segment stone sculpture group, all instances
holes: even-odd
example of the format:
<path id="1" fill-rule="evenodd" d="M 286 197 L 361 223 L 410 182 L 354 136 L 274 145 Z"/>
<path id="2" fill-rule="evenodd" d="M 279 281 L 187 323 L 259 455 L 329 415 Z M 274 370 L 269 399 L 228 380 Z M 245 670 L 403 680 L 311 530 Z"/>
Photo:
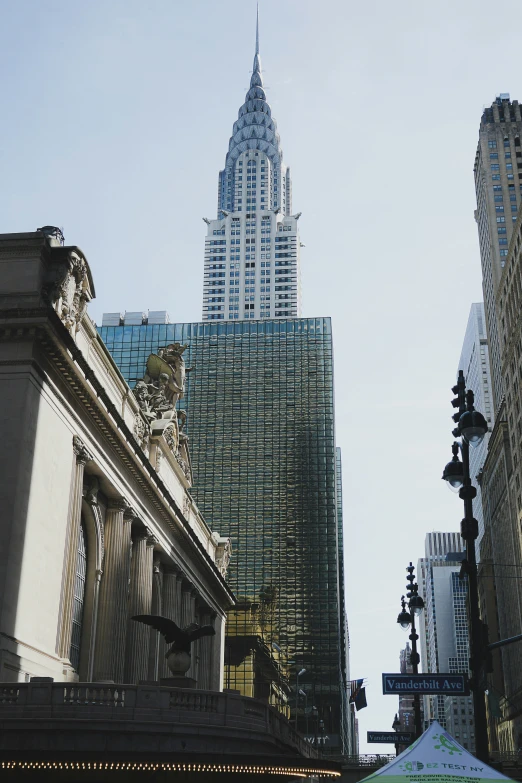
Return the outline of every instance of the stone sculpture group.
<path id="1" fill-rule="evenodd" d="M 188 448 L 188 437 L 183 431 L 186 421 L 186 412 L 175 407 L 184 396 L 186 374 L 192 368 L 186 368 L 183 353 L 189 347 L 176 342 L 158 350 L 158 354 L 149 354 L 145 376 L 136 382 L 133 391 L 141 411 L 141 422 L 137 422 L 136 433 L 143 443 L 147 434 L 162 435 L 186 474 L 190 474 L 190 460 Z"/>

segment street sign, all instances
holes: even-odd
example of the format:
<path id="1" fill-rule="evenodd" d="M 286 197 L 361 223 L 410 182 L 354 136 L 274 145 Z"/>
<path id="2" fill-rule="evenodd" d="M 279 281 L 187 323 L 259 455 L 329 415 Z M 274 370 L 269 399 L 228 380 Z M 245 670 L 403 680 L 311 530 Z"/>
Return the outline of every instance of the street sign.
<path id="1" fill-rule="evenodd" d="M 418 694 L 423 695 L 449 694 L 454 695 L 469 695 L 469 683 L 466 675 L 460 674 L 435 674 L 431 673 L 423 674 L 407 674 L 409 675 L 382 673 L 383 694 L 388 695 Z"/>
<path id="2" fill-rule="evenodd" d="M 367 742 L 370 743 L 403 744 L 411 744 L 414 739 L 414 734 L 409 732 L 385 732 L 367 731 Z"/>

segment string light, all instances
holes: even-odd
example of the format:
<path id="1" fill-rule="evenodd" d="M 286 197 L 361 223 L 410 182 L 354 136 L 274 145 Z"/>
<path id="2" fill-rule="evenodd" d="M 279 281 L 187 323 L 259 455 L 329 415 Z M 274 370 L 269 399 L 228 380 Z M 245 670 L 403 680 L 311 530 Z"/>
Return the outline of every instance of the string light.
<path id="1" fill-rule="evenodd" d="M 75 761 L 71 762 L 33 761 L 0 761 L 0 768 L 5 770 L 26 769 L 49 769 L 78 770 L 93 769 L 98 771 L 113 770 L 137 770 L 145 771 L 161 769 L 170 771 L 217 772 L 222 772 L 260 774 L 274 774 L 284 776 L 295 776 L 303 778 L 309 776 L 337 778 L 342 774 L 336 770 L 308 768 L 242 765 L 202 764 L 161 763 L 143 762 L 91 762 Z"/>

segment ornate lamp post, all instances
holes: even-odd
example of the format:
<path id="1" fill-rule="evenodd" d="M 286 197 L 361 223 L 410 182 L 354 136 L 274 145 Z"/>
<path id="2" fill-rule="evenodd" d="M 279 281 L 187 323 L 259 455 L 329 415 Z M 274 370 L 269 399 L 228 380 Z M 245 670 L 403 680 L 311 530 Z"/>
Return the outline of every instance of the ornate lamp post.
<path id="1" fill-rule="evenodd" d="M 476 754 L 478 759 L 487 762 L 489 757 L 486 709 L 484 695 L 487 665 L 487 656 L 485 627 L 480 618 L 475 541 L 478 536 L 478 522 L 473 516 L 473 500 L 476 496 L 476 488 L 471 484 L 469 458 L 469 447 L 479 445 L 488 431 L 487 423 L 483 415 L 474 409 L 474 396 L 471 390 L 466 391 L 464 373 L 460 370 L 456 385 L 451 389 L 457 396 L 452 402 L 453 407 L 458 408 L 458 412 L 454 414 L 453 419 L 457 425 L 452 434 L 456 437 L 460 437 L 460 442 L 455 442 L 452 447 L 453 457 L 444 469 L 442 477 L 464 502 L 464 517 L 461 522 L 461 535 L 466 545 L 466 558 L 463 562 L 461 572 L 468 574 L 468 592 L 470 635 L 470 668 L 472 680 L 475 726 Z M 462 463 L 459 458 L 459 449 L 462 455 Z"/>
<path id="2" fill-rule="evenodd" d="M 392 726 L 392 728 L 396 733 L 400 731 L 401 726 L 399 718 L 397 713 L 396 712 L 395 717 Z M 399 754 L 399 744 L 397 741 L 395 744 L 396 756 L 400 755 Z"/>
<path id="3" fill-rule="evenodd" d="M 417 641 L 419 637 L 416 631 L 415 622 L 415 617 L 420 615 L 424 608 L 424 602 L 421 596 L 418 595 L 418 586 L 415 582 L 414 569 L 411 561 L 407 569 L 408 574 L 407 597 L 409 599 L 407 604 L 403 595 L 401 599 L 402 610 L 398 616 L 397 621 L 405 631 L 411 626 L 411 631 L 409 638 L 412 643 L 412 648 L 410 660 L 414 674 L 418 674 L 418 665 L 420 661 L 420 657 L 417 648 Z M 420 698 L 419 694 L 414 694 L 414 717 L 415 735 L 416 739 L 420 737 L 422 733 L 422 728 L 420 704 Z M 410 612 L 406 611 L 406 605 L 408 605 Z"/>

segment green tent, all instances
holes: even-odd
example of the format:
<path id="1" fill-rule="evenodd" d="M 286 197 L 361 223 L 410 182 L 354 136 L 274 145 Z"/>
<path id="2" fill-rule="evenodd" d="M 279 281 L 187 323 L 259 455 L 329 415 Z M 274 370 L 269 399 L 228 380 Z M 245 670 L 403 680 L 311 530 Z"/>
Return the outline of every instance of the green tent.
<path id="1" fill-rule="evenodd" d="M 443 729 L 438 722 L 433 722 L 421 737 L 395 759 L 363 780 L 375 783 L 480 783 L 493 780 L 511 780 L 484 763 L 479 761 L 470 752 L 466 750 Z"/>

